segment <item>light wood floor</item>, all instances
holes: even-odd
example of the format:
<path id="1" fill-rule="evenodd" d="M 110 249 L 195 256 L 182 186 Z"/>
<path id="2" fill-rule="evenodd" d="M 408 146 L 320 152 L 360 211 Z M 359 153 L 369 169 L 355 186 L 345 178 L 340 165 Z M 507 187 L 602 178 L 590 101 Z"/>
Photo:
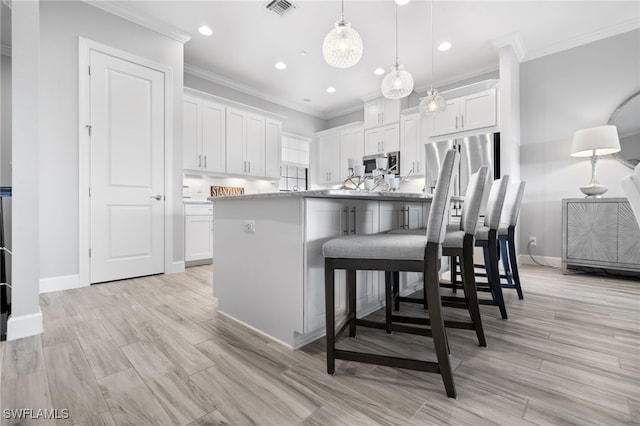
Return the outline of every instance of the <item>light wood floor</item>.
<path id="1" fill-rule="evenodd" d="M 550 268 L 523 266 L 521 274 L 526 298 L 520 302 L 512 290 L 506 290 L 509 320 L 500 320 L 497 307 L 481 306 L 488 347 L 480 348 L 472 331 L 450 330 L 449 336 L 458 400 L 447 399 L 439 375 L 338 361 L 336 376 L 326 375 L 323 339 L 294 352 L 216 313 L 216 304 L 211 295 L 211 266 L 190 268 L 183 274 L 142 278 L 41 295 L 45 331 L 43 335 L 0 344 L 1 408 L 67 408 L 71 417 L 56 424 L 204 425 L 215 424 L 250 425 L 371 425 L 375 424 L 466 425 L 551 425 L 568 424 L 611 425 L 640 424 L 640 281 L 577 274 L 565 276 Z M 358 338 L 341 340 L 341 346 L 412 355 L 424 359 L 432 357 L 430 339 L 358 328 Z M 7 419 L 0 413 L 2 425 L 21 423 Z M 31 424 L 46 425 L 46 420 L 33 420 Z"/>

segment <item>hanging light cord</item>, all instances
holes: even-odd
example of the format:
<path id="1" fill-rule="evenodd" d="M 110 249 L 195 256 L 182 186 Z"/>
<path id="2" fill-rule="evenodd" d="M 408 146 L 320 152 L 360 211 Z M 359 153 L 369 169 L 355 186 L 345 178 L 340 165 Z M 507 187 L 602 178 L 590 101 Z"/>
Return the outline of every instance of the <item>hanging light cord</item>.
<path id="1" fill-rule="evenodd" d="M 399 66 L 398 55 L 398 11 L 399 7 L 397 3 L 396 4 L 396 33 L 395 31 L 396 43 L 395 47 L 396 49 L 396 57 L 395 66 L 396 70 L 397 70 Z"/>
<path id="2" fill-rule="evenodd" d="M 430 45 L 431 51 L 431 73 L 430 92 L 434 91 L 433 90 L 434 65 L 434 38 L 433 33 L 434 35 L 433 26 L 433 0 L 431 0 L 430 3 L 430 15 L 431 37 L 431 41 Z"/>
<path id="3" fill-rule="evenodd" d="M 344 22 L 344 0 L 342 0 L 341 5 L 341 22 Z"/>

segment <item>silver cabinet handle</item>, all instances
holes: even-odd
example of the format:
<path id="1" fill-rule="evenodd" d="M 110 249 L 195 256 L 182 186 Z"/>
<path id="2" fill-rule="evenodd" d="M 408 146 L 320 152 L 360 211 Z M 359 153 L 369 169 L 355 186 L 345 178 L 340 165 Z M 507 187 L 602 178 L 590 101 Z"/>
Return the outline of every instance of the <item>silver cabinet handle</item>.
<path id="1" fill-rule="evenodd" d="M 245 160 L 243 163 L 243 172 L 245 172 L 246 174 L 247 168 L 247 163 Z"/>
<path id="2" fill-rule="evenodd" d="M 162 196 L 158 194 L 159 195 L 151 196 L 148 198 L 153 198 L 159 201 L 160 200 L 162 199 Z"/>
<path id="3" fill-rule="evenodd" d="M 461 115 L 461 128 L 464 129 L 464 115 Z"/>
<path id="4" fill-rule="evenodd" d="M 248 173 L 251 173 L 251 161 L 248 161 Z"/>
<path id="5" fill-rule="evenodd" d="M 381 141 L 381 152 L 384 152 L 384 141 Z"/>
<path id="6" fill-rule="evenodd" d="M 351 212 L 353 215 L 353 227 L 351 231 L 352 234 L 356 234 L 356 209 L 354 206 L 351 211 Z"/>
<path id="7" fill-rule="evenodd" d="M 204 155 L 204 167 L 206 170 L 207 166 L 207 157 L 208 156 Z"/>
<path id="8" fill-rule="evenodd" d="M 348 209 L 346 206 L 343 211 L 344 215 L 345 222 L 345 226 L 343 230 L 343 234 L 346 235 L 349 233 L 349 224 Z"/>
<path id="9" fill-rule="evenodd" d="M 410 229 L 410 208 L 408 205 L 405 210 L 406 214 L 405 229 Z"/>
<path id="10" fill-rule="evenodd" d="M 198 155 L 198 168 L 201 168 L 202 166 L 202 155 Z"/>
<path id="11" fill-rule="evenodd" d="M 455 128 L 458 129 L 458 118 L 456 115 L 455 122 Z"/>
<path id="12" fill-rule="evenodd" d="M 383 124 L 385 120 L 385 114 L 386 113 L 382 112 L 382 120 Z"/>

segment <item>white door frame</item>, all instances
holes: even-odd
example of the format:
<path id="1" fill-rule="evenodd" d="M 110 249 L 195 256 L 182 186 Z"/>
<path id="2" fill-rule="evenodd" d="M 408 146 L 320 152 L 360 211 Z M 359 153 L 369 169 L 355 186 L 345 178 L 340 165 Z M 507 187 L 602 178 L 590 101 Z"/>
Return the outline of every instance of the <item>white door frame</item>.
<path id="1" fill-rule="evenodd" d="M 90 140 L 88 131 L 90 106 L 90 81 L 88 73 L 90 58 L 90 51 L 96 51 L 155 70 L 164 74 L 165 85 L 164 90 L 164 191 L 165 197 L 164 220 L 164 272 L 173 271 L 173 242 L 174 229 L 172 217 L 176 214 L 173 207 L 174 201 L 174 194 L 172 190 L 173 172 L 171 167 L 173 163 L 173 95 L 172 91 L 173 83 L 172 69 L 168 67 L 138 56 L 79 36 L 79 110 L 78 132 L 79 136 L 79 183 L 78 188 L 79 200 L 79 249 L 78 253 L 79 263 L 79 286 L 90 286 L 90 264 L 89 251 L 91 239 L 89 189 L 91 181 L 91 175 Z"/>

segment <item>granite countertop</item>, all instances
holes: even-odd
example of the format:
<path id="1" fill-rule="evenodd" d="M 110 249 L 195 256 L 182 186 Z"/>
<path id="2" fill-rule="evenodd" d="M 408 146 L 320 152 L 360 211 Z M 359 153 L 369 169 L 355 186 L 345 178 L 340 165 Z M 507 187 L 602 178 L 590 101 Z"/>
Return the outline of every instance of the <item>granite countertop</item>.
<path id="1" fill-rule="evenodd" d="M 397 192 L 384 192 L 361 190 L 343 190 L 331 189 L 329 190 L 292 191 L 288 192 L 262 193 L 231 196 L 208 197 L 210 201 L 241 200 L 266 199 L 311 198 L 357 199 L 372 200 L 401 201 L 431 202 L 432 194 Z"/>

